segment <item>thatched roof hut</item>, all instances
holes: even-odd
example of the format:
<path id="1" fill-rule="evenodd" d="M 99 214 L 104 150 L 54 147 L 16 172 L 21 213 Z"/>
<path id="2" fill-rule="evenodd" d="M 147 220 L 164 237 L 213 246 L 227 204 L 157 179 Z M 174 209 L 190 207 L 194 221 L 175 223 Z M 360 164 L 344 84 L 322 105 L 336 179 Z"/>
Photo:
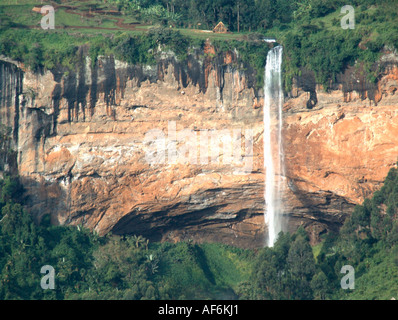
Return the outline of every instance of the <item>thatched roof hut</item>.
<path id="1" fill-rule="evenodd" d="M 213 30 L 214 33 L 227 33 L 228 31 L 227 27 L 223 24 L 224 23 L 220 21 L 215 27 Z"/>

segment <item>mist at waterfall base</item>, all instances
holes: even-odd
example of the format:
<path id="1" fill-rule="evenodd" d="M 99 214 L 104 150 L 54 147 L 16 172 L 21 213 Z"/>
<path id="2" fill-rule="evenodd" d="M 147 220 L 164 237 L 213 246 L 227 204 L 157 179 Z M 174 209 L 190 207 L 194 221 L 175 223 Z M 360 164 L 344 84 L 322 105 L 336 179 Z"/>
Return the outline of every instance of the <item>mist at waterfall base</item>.
<path id="1" fill-rule="evenodd" d="M 265 69 L 264 86 L 264 104 L 263 108 L 264 118 L 264 152 L 265 184 L 264 197 L 265 205 L 264 214 L 265 222 L 268 227 L 268 237 L 266 241 L 267 246 L 272 247 L 274 244 L 280 231 L 282 231 L 282 219 L 283 207 L 281 199 L 283 188 L 282 179 L 285 175 L 284 168 L 284 161 L 282 143 L 282 117 L 283 97 L 281 71 L 283 46 L 276 46 L 268 52 Z"/>

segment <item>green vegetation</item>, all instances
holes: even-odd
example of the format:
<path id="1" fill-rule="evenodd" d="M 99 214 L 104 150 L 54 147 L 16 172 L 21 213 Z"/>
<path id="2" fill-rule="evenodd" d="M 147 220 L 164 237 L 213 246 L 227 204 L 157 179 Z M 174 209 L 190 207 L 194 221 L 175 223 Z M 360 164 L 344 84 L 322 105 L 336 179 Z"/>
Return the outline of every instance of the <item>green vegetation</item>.
<path id="1" fill-rule="evenodd" d="M 366 199 L 362 205 L 358 205 L 346 221 L 338 234 L 327 234 L 321 245 L 311 249 L 305 231 L 301 228 L 293 235 L 281 234 L 273 248 L 265 248 L 260 251 L 255 262 L 251 279 L 251 286 L 246 291 L 245 297 L 259 299 L 364 299 L 368 300 L 377 299 L 390 299 L 398 294 L 398 171 L 395 167 L 389 173 L 382 188 L 370 199 Z M 343 265 L 351 265 L 355 271 L 355 289 L 343 290 L 340 285 L 340 281 L 343 276 L 340 272 Z M 315 261 L 313 251 L 318 253 Z"/>
<path id="2" fill-rule="evenodd" d="M 365 66 L 364 70 L 368 75 L 368 79 L 372 81 L 376 80 L 378 70 L 373 65 L 378 59 L 382 50 L 386 48 L 390 50 L 398 47 L 398 39 L 397 6 L 392 4 L 392 1 L 380 1 L 376 4 L 369 1 L 355 1 L 355 29 L 342 29 L 340 25 L 340 19 L 345 15 L 340 13 L 340 9 L 344 4 L 338 1 L 329 2 L 322 4 L 330 9 L 319 12 L 323 5 L 309 7 L 301 14 L 301 18 L 294 24 L 294 28 L 285 29 L 282 33 L 281 28 L 275 28 L 275 33 L 279 35 L 288 55 L 285 65 L 285 71 L 284 75 L 287 88 L 290 88 L 292 75 L 297 75 L 302 67 L 307 68 L 314 71 L 317 82 L 324 85 L 326 90 L 329 86 L 331 81 L 336 81 L 336 76 L 344 70 L 347 66 L 361 63 Z M 331 12 L 325 15 L 321 12 Z"/>
<path id="3" fill-rule="evenodd" d="M 20 200 L 23 189 L 16 178 L 6 177 L 0 184 L 0 300 L 7 299 L 178 299 L 237 298 L 236 293 L 239 283 L 248 279 L 253 252 L 219 244 L 206 244 L 200 245 L 190 242 L 151 244 L 141 236 L 130 236 L 122 237 L 109 235 L 101 237 L 80 226 L 76 227 L 51 226 L 47 217 L 38 225 L 33 222 L 31 215 L 25 211 Z M 42 290 L 40 284 L 41 277 L 40 268 L 45 265 L 52 265 L 55 270 L 55 290 Z"/>
<path id="4" fill-rule="evenodd" d="M 390 299 L 398 295 L 398 170 L 394 168 L 389 172 L 384 185 L 371 199 L 366 199 L 362 205 L 357 206 L 338 234 L 327 234 L 320 245 L 311 248 L 305 229 L 300 228 L 293 234 L 281 233 L 274 247 L 255 250 L 246 250 L 215 243 L 196 244 L 190 241 L 175 243 L 152 243 L 140 236 L 108 236 L 102 237 L 82 227 L 51 226 L 46 216 L 38 226 L 25 210 L 22 201 L 23 188 L 16 178 L 6 177 L 0 181 L 0 299 L 223 299 Z M 46 264 L 55 267 L 55 290 L 43 290 L 40 286 L 40 268 Z M 343 290 L 339 283 L 343 276 L 340 272 L 343 265 L 352 265 L 355 271 L 355 290 Z"/>
<path id="5" fill-rule="evenodd" d="M 23 189 L 16 177 L 4 177 L 0 183 L 0 299 L 196 299 L 219 298 L 262 299 L 389 299 L 398 297 L 398 169 L 391 169 L 382 188 L 354 210 L 338 234 L 327 234 L 320 245 L 311 248 L 306 232 L 301 228 L 294 234 L 281 234 L 273 248 L 264 248 L 257 251 L 240 249 L 220 244 L 196 244 L 189 241 L 177 243 L 151 243 L 139 236 L 100 236 L 82 227 L 52 226 L 45 216 L 39 226 L 26 211 L 22 199 Z M 226 1 L 222 0 L 158 0 L 56 1 L 56 29 L 44 31 L 39 28 L 40 15 L 31 10 L 38 2 L 29 0 L 3 0 L 0 5 L 0 54 L 22 62 L 36 72 L 46 69 L 63 71 L 74 70 L 83 51 L 87 52 L 94 65 L 98 55 L 110 55 L 132 64 L 155 64 L 158 51 L 173 51 L 182 62 L 194 48 L 201 48 L 208 37 L 216 49 L 216 55 L 207 57 L 215 60 L 218 53 L 235 50 L 240 53 L 236 68 L 254 68 L 257 72 L 256 86 L 263 86 L 263 73 L 268 45 L 261 40 L 264 36 L 276 38 L 284 47 L 284 82 L 287 90 L 291 87 L 293 77 L 300 74 L 302 68 L 313 69 L 317 82 L 327 88 L 348 65 L 363 65 L 369 80 L 375 81 L 378 75 L 374 65 L 383 49 L 391 50 L 398 47 L 398 8 L 394 0 L 373 1 L 355 0 L 350 3 L 355 9 L 355 29 L 343 30 L 340 25 L 342 1 L 322 0 L 287 1 L 283 0 Z M 40 286 L 40 268 L 44 265 L 52 265 L 56 272 L 56 290 L 43 290 Z M 355 270 L 355 290 L 343 290 L 340 286 L 342 265 L 352 265 Z M 1 127 L 0 159 L 3 163 L 12 152 L 6 138 L 9 132 Z M 215 26 L 222 19 L 232 33 L 216 34 L 201 31 Z"/>
<path id="6" fill-rule="evenodd" d="M 13 59 L 22 61 L 30 68 L 35 71 L 39 71 L 43 69 L 56 70 L 73 70 L 78 61 L 81 47 L 89 47 L 88 54 L 94 66 L 99 55 L 112 55 L 121 60 L 133 64 L 143 64 L 152 65 L 156 63 L 156 54 L 161 44 L 162 51 L 172 51 L 178 60 L 185 61 L 190 53 L 196 48 L 203 48 L 205 39 L 185 37 L 178 31 L 162 27 L 153 27 L 145 33 L 137 34 L 129 34 L 125 32 L 115 32 L 112 37 L 105 37 L 101 35 L 82 35 L 72 38 L 64 32 L 56 32 L 44 33 L 40 30 L 32 30 L 10 29 L 0 33 L 0 52 Z M 257 70 L 262 70 L 265 64 L 268 47 L 264 41 L 256 41 L 248 42 L 215 40 L 214 44 L 218 54 L 236 49 L 240 52 L 238 64 L 234 67 L 241 68 L 240 63 L 253 67 Z M 257 85 L 262 87 L 263 77 L 263 72 L 257 72 Z"/>
<path id="7" fill-rule="evenodd" d="M 242 65 L 235 66 L 242 68 L 249 66 L 257 70 L 256 87 L 262 87 L 264 65 L 268 46 L 260 40 L 264 37 L 274 37 L 285 47 L 283 71 L 285 89 L 290 90 L 293 77 L 299 75 L 302 68 L 313 70 L 317 81 L 326 89 L 348 65 L 362 65 L 369 81 L 376 81 L 379 72 L 374 65 L 383 49 L 391 50 L 398 47 L 398 9 L 393 0 L 372 1 L 368 0 L 356 0 L 351 3 L 355 10 L 355 29 L 342 29 L 339 22 L 344 15 L 339 11 L 346 3 L 341 0 L 299 0 L 295 1 L 273 0 L 257 0 L 250 2 L 239 0 L 228 1 L 190 0 L 104 0 L 51 2 L 56 6 L 56 29 L 44 31 L 39 28 L 40 15 L 32 10 L 36 2 L 28 0 L 10 1 L 0 3 L 0 52 L 25 63 L 34 70 L 61 68 L 73 69 L 79 47 L 83 45 L 90 47 L 90 55 L 94 63 L 98 54 L 113 54 L 119 58 L 132 63 L 153 64 L 160 44 L 167 50 L 174 50 L 180 59 L 184 60 L 193 47 L 201 47 L 207 38 L 219 49 L 237 48 Z M 202 28 L 210 31 L 219 21 L 223 21 L 231 32 L 226 34 L 202 32 Z"/>

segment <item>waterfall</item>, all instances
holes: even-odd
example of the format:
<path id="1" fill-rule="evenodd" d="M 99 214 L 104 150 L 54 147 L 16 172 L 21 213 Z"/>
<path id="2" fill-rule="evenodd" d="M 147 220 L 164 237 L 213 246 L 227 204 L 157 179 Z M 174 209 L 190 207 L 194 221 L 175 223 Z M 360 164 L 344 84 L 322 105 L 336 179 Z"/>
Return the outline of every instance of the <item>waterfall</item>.
<path id="1" fill-rule="evenodd" d="M 268 53 L 265 69 L 264 86 L 264 166 L 266 175 L 264 196 L 265 204 L 264 216 L 268 229 L 268 236 L 267 245 L 271 247 L 273 246 L 280 231 L 282 231 L 282 221 L 281 217 L 283 208 L 282 207 L 281 196 L 283 191 L 282 178 L 285 175 L 284 170 L 284 159 L 282 145 L 282 116 L 283 98 L 281 74 L 282 55 L 283 49 L 282 45 L 272 48 Z"/>

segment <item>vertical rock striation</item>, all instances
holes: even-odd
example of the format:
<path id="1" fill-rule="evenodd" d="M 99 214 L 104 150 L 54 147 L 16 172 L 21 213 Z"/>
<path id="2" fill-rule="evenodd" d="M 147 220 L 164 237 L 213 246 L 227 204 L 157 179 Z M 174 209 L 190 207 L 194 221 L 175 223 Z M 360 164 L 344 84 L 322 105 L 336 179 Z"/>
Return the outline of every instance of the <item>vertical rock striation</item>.
<path id="1" fill-rule="evenodd" d="M 4 59 L 0 63 L 0 124 L 10 129 L 12 139 L 9 144 L 15 152 L 14 157 L 0 156 L 1 172 L 16 170 L 26 189 L 27 209 L 40 221 L 44 215 L 50 215 L 54 224 L 82 224 L 100 233 L 141 234 L 151 239 L 176 241 L 191 238 L 198 241 L 219 241 L 244 247 L 263 246 L 267 231 L 263 219 L 263 198 L 264 182 L 262 92 L 255 88 L 256 75 L 254 69 L 237 70 L 237 55 L 231 52 L 212 57 L 199 51 L 183 62 L 177 60 L 172 53 L 163 53 L 155 66 L 129 65 L 110 57 L 100 57 L 94 62 L 87 57 L 87 48 L 79 49 L 80 59 L 76 70 L 32 73 L 21 65 Z M 354 90 L 349 101 L 340 87 L 326 94 L 309 83 L 307 88 L 298 88 L 285 103 L 283 132 L 288 193 L 283 200 L 292 230 L 302 223 L 311 233 L 314 242 L 324 232 L 338 228 L 352 207 L 379 187 L 389 169 L 396 161 L 398 141 L 397 86 L 396 65 L 393 61 L 378 80 L 374 96 L 381 95 L 376 105 L 369 106 L 369 94 L 364 101 Z M 201 150 L 218 150 L 224 143 L 241 147 L 241 162 L 231 162 L 226 153 L 219 152 L 215 158 L 200 159 Z M 183 155 L 181 162 L 169 161 L 170 146 L 175 146 Z M 163 133 L 164 140 L 148 140 L 148 132 Z M 147 160 L 152 151 L 165 161 L 155 163 Z M 249 174 L 236 173 L 242 162 L 249 165 Z M 243 152 L 251 141 L 253 154 Z M 191 153 L 195 155 L 196 163 L 186 156 Z M 307 108 L 309 99 L 312 110 Z"/>

